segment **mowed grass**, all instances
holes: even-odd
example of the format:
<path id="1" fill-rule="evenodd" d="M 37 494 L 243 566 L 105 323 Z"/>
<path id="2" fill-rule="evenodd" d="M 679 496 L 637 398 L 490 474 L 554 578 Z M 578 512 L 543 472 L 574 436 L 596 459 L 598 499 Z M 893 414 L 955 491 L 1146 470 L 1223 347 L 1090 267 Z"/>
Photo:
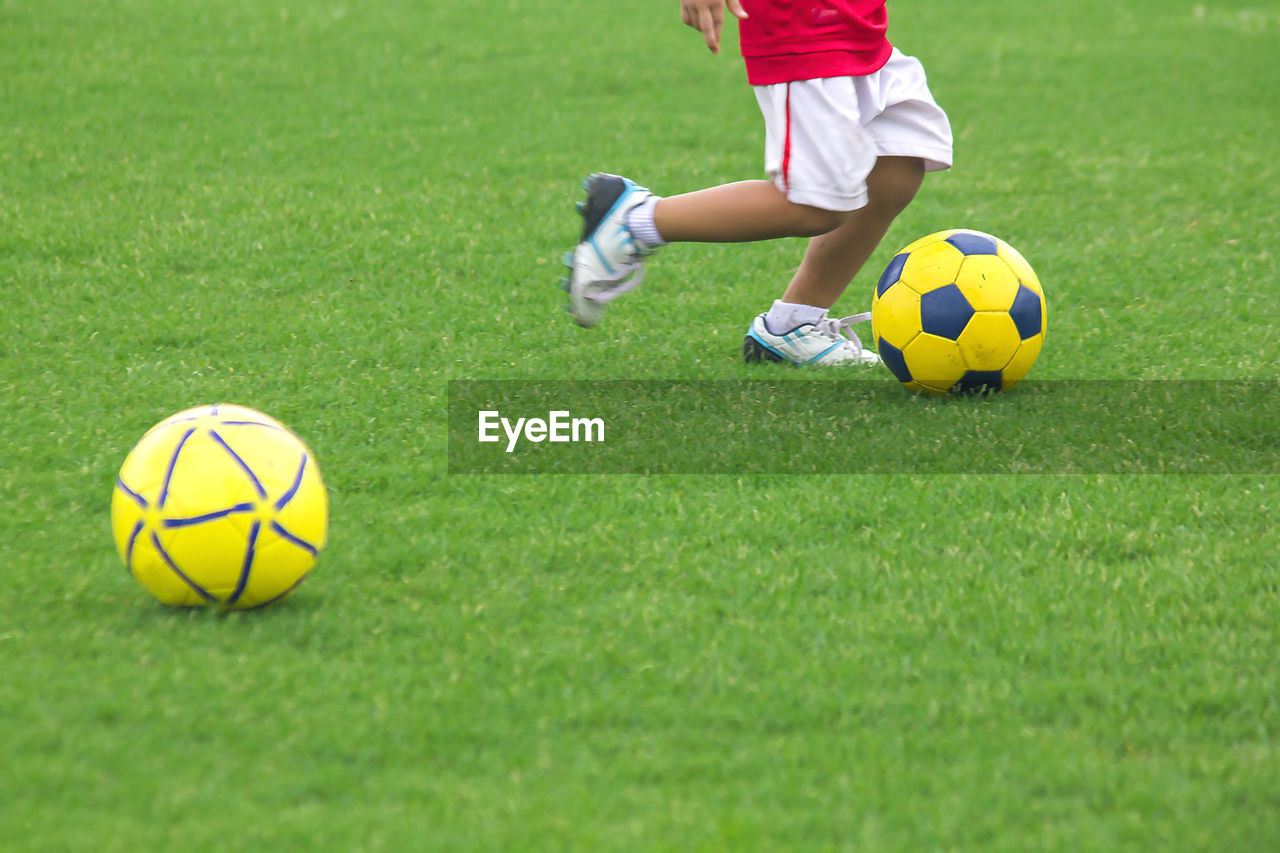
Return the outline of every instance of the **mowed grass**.
<path id="1" fill-rule="evenodd" d="M 461 379 L 831 379 L 743 366 L 737 356 L 745 323 L 778 294 L 802 245 L 672 246 L 597 331 L 576 330 L 561 310 L 558 255 L 575 240 L 577 181 L 595 168 L 626 172 L 664 194 L 759 175 L 763 130 L 734 48 L 711 58 L 671 4 L 323 2 L 172 4 L 0 0 L 0 552 L 7 593 L 0 601 L 0 846 L 17 850 L 261 849 L 434 850 L 1260 850 L 1280 847 L 1280 596 L 1275 477 L 1246 469 L 1230 476 L 1004 475 L 829 475 L 499 476 L 447 474 L 447 381 Z M 876 273 L 900 245 L 940 227 L 971 226 L 1005 236 L 1037 267 L 1049 298 L 1049 337 L 1034 380 L 1276 380 L 1280 306 L 1276 257 L 1279 15 L 1266 4 L 1081 3 L 1059 8 L 921 1 L 892 4 L 894 41 L 922 59 L 957 132 L 957 168 L 931 178 L 839 307 L 864 311 Z M 124 573 L 110 541 L 106 512 L 117 466 L 146 427 L 181 407 L 222 400 L 258 407 L 291 424 L 315 449 L 332 493 L 331 543 L 315 573 L 285 605 L 241 617 L 163 609 Z M 1081 425 L 1021 415 L 1009 399 L 926 401 L 859 393 L 855 422 L 894 446 L 940 418 L 974 437 L 999 428 L 1047 443 Z M 1280 427 L 1248 416 L 1222 437 L 1259 454 Z"/>

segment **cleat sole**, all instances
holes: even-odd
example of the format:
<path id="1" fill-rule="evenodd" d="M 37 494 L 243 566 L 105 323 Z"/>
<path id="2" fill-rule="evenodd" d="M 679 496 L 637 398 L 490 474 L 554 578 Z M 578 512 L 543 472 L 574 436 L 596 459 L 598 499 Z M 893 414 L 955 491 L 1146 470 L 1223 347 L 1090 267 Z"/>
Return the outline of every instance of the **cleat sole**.
<path id="1" fill-rule="evenodd" d="M 584 184 L 587 197 L 582 211 L 583 227 L 580 242 L 589 240 L 605 217 L 619 200 L 627 193 L 633 184 L 620 176 L 603 173 L 593 173 Z"/>
<path id="2" fill-rule="evenodd" d="M 786 361 L 782 357 L 765 347 L 748 334 L 744 337 L 743 348 L 743 358 L 747 364 L 765 362 L 780 363 Z"/>

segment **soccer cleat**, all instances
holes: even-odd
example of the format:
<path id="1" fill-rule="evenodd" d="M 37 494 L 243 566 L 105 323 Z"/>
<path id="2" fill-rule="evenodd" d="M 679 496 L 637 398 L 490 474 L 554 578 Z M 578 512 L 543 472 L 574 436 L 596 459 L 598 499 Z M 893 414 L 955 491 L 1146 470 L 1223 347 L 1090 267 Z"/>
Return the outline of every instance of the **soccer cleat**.
<path id="1" fill-rule="evenodd" d="M 749 363 L 761 361 L 784 362 L 798 365 L 875 364 L 881 361 L 875 352 L 864 349 L 856 333 L 849 331 L 851 338 L 847 338 L 841 333 L 854 324 L 870 320 L 870 312 L 838 319 L 825 317 L 814 324 L 804 324 L 784 334 L 776 335 L 769 330 L 763 313 L 756 317 L 744 340 L 743 349 L 744 360 Z"/>
<path id="2" fill-rule="evenodd" d="M 595 172 L 584 180 L 583 187 L 587 194 L 585 203 L 579 202 L 576 207 L 584 220 L 581 240 L 573 251 L 565 255 L 564 261 L 571 275 L 561 280 L 561 285 L 569 294 L 569 312 L 581 326 L 592 327 L 600 321 L 608 302 L 636 287 L 644 277 L 643 262 L 655 250 L 635 240 L 627 227 L 627 217 L 631 210 L 651 197 L 648 190 L 621 176 Z"/>

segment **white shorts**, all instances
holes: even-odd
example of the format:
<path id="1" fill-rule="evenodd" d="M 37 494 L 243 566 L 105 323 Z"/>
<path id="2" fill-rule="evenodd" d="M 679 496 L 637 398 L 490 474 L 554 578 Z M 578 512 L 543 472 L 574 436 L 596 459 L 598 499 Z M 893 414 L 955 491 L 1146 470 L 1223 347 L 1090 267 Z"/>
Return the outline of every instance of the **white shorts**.
<path id="1" fill-rule="evenodd" d="M 880 156 L 922 157 L 928 171 L 948 169 L 952 162 L 952 135 L 948 118 L 932 97 L 921 62 L 894 49 L 887 64 L 868 76 L 817 79 L 753 87 L 766 123 L 765 170 L 789 201 L 835 211 L 855 210 L 867 204 L 866 179 Z"/>

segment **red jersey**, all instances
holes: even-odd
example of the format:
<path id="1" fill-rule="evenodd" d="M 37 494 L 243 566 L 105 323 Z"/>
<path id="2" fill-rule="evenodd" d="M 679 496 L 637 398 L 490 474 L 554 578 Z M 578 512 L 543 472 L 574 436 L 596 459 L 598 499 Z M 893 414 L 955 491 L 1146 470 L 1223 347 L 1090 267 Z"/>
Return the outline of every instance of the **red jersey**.
<path id="1" fill-rule="evenodd" d="M 878 71 L 888 60 L 893 48 L 887 39 L 887 13 L 884 0 L 742 0 L 748 18 L 739 22 L 740 43 L 750 85 L 764 85 L 827 77 L 862 76 Z"/>

